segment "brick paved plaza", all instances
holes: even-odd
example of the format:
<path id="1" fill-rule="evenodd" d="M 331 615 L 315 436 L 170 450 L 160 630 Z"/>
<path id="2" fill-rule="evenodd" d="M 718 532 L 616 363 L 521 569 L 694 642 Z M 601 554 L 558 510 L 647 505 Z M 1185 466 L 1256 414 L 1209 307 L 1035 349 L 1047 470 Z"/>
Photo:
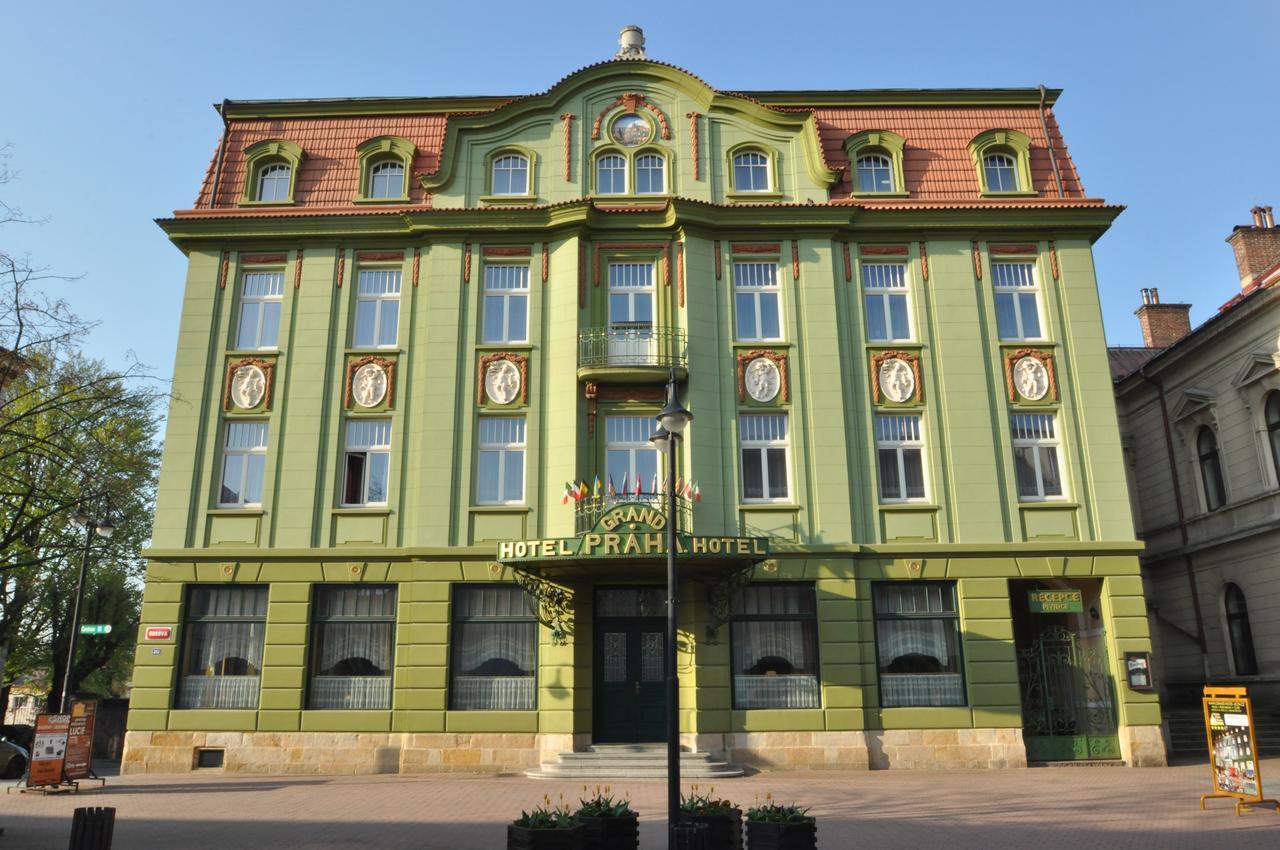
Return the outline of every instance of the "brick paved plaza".
<path id="1" fill-rule="evenodd" d="M 818 817 L 821 848 L 1016 848 L 1090 850 L 1094 848 L 1272 848 L 1280 846 L 1280 817 L 1263 809 L 1236 818 L 1228 801 L 1210 801 L 1211 811 L 1200 812 L 1197 799 L 1207 784 L 1207 769 L 1199 764 L 1157 769 L 1073 767 L 999 771 L 812 773 L 760 774 L 719 783 L 717 790 L 746 805 L 770 791 L 779 799 L 808 802 Z M 504 847 L 505 822 L 549 793 L 572 799 L 581 786 L 501 776 L 232 777 L 201 775 L 111 777 L 106 790 L 54 797 L 12 794 L 0 797 L 2 848 L 66 848 L 73 808 L 102 804 L 118 808 L 114 848 L 341 848 L 364 847 L 457 850 Z M 641 814 L 642 848 L 662 848 L 664 785 L 660 780 L 620 782 Z M 1263 761 L 1263 775 L 1280 784 L 1280 760 Z"/>

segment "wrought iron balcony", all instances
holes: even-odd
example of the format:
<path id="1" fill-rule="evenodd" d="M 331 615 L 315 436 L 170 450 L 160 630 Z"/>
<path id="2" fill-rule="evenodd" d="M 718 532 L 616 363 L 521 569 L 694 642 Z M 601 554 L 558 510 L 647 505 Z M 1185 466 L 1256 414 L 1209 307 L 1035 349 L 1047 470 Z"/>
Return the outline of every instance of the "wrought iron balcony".
<path id="1" fill-rule="evenodd" d="M 591 531 L 608 510 L 619 504 L 638 503 L 652 507 L 665 515 L 667 508 L 667 495 L 663 493 L 643 493 L 639 495 L 614 495 L 588 496 L 575 503 L 575 534 L 581 534 Z M 692 531 L 692 501 L 677 495 L 676 502 L 678 522 L 677 529 L 682 532 Z"/>
<path id="2" fill-rule="evenodd" d="M 687 367 L 687 339 L 684 329 L 652 326 L 646 323 L 615 324 L 605 327 L 589 328 L 579 331 L 579 377 L 585 379 L 609 376 L 616 381 L 649 380 L 674 368 L 683 376 Z"/>

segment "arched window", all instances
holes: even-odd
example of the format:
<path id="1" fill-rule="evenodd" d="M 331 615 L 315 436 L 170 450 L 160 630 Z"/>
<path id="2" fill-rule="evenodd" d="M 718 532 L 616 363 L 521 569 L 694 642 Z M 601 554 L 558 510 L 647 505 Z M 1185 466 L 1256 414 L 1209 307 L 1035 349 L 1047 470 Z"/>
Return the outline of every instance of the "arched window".
<path id="1" fill-rule="evenodd" d="M 1248 615 L 1246 600 L 1243 593 L 1237 585 L 1230 583 L 1226 585 L 1224 598 L 1226 618 L 1235 675 L 1255 675 L 1258 671 L 1257 663 Z"/>
<path id="2" fill-rule="evenodd" d="M 403 163 L 398 160 L 386 160 L 373 165 L 370 170 L 368 193 L 368 197 L 372 199 L 378 199 L 399 198 L 404 196 L 404 179 L 405 171 Z"/>
<path id="3" fill-rule="evenodd" d="M 665 192 L 665 160 L 660 154 L 642 154 L 635 159 L 636 179 L 636 192 L 642 194 L 659 194 Z"/>
<path id="4" fill-rule="evenodd" d="M 858 186 L 858 192 L 891 192 L 895 190 L 892 163 L 889 157 L 876 153 L 860 156 L 856 162 Z"/>
<path id="5" fill-rule="evenodd" d="M 524 195 L 529 193 L 529 161 L 524 155 L 510 153 L 501 155 L 494 159 L 492 169 L 492 195 Z"/>
<path id="6" fill-rule="evenodd" d="M 607 154 L 598 158 L 596 166 L 597 172 L 597 193 L 602 194 L 624 194 L 626 190 L 626 177 L 627 165 L 626 160 L 623 156 L 616 154 Z"/>
<path id="7" fill-rule="evenodd" d="M 264 164 L 259 170 L 257 184 L 257 201 L 289 201 L 290 194 L 292 170 L 289 165 L 281 162 Z"/>
<path id="8" fill-rule="evenodd" d="M 1265 401 L 1264 412 L 1269 444 L 1277 476 L 1277 480 L 1280 481 L 1280 390 L 1270 392 Z"/>
<path id="9" fill-rule="evenodd" d="M 770 190 L 769 160 L 763 153 L 756 151 L 746 151 L 733 156 L 733 186 L 735 191 L 742 192 L 766 192 Z"/>
<path id="10" fill-rule="evenodd" d="M 1021 191 L 1018 184 L 1017 163 L 1013 156 L 1003 153 L 989 153 L 983 156 L 983 165 L 987 189 L 991 192 L 1010 192 Z"/>
<path id="11" fill-rule="evenodd" d="M 1226 501 L 1225 489 L 1218 446 L 1215 435 L 1210 427 L 1202 426 L 1198 431 L 1196 443 L 1207 509 L 1211 511 L 1220 508 Z"/>

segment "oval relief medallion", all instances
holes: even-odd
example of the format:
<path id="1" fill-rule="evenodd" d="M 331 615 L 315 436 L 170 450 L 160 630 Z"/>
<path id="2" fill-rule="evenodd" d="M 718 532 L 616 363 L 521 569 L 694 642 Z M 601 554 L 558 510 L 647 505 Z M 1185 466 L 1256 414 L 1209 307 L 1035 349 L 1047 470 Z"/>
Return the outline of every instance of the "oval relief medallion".
<path id="1" fill-rule="evenodd" d="M 1040 359 L 1030 356 L 1024 356 L 1015 363 L 1013 371 L 1013 377 L 1015 388 L 1022 397 L 1031 401 L 1039 401 L 1047 395 L 1049 388 L 1049 379 L 1048 372 L 1044 364 Z"/>
<path id="2" fill-rule="evenodd" d="M 374 363 L 366 363 L 357 369 L 352 378 L 352 398 L 358 405 L 368 408 L 376 406 L 382 402 L 386 396 L 388 385 L 387 372 L 381 365 Z"/>
<path id="3" fill-rule="evenodd" d="M 888 358 L 881 363 L 879 371 L 879 381 L 881 390 L 886 398 L 895 403 L 903 403 L 912 399 L 915 394 L 916 387 L 914 371 L 909 363 L 899 358 Z"/>
<path id="4" fill-rule="evenodd" d="M 748 363 L 744 371 L 744 385 L 747 392 L 754 401 L 761 402 L 769 402 L 777 397 L 780 387 L 780 372 L 778 366 L 772 359 L 765 357 L 757 357 Z"/>
<path id="5" fill-rule="evenodd" d="M 648 122 L 641 116 L 633 114 L 620 116 L 610 127 L 610 134 L 614 141 L 626 147 L 636 147 L 649 141 L 652 136 L 652 129 Z"/>
<path id="6" fill-rule="evenodd" d="M 521 389 L 521 378 L 519 370 L 510 360 L 495 360 L 488 365 L 485 376 L 485 388 L 487 396 L 492 402 L 502 405 L 508 404 L 515 400 Z"/>
<path id="7" fill-rule="evenodd" d="M 266 378 L 262 369 L 256 365 L 246 364 L 237 368 L 233 374 L 230 393 L 233 402 L 239 409 L 251 409 L 258 406 L 264 397 L 266 386 Z"/>

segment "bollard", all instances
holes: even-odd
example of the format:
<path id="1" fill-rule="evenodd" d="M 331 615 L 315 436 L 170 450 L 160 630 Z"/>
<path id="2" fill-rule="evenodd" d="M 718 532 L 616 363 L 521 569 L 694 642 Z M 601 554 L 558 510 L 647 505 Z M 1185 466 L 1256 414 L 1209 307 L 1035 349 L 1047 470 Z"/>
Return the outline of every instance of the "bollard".
<path id="1" fill-rule="evenodd" d="M 116 809 L 112 807 L 82 807 L 74 810 L 69 850 L 110 850 L 113 834 Z"/>
<path id="2" fill-rule="evenodd" d="M 708 825 L 701 823 L 682 823 L 670 828 L 670 837 L 669 846 L 670 850 L 705 850 L 705 838 Z"/>

